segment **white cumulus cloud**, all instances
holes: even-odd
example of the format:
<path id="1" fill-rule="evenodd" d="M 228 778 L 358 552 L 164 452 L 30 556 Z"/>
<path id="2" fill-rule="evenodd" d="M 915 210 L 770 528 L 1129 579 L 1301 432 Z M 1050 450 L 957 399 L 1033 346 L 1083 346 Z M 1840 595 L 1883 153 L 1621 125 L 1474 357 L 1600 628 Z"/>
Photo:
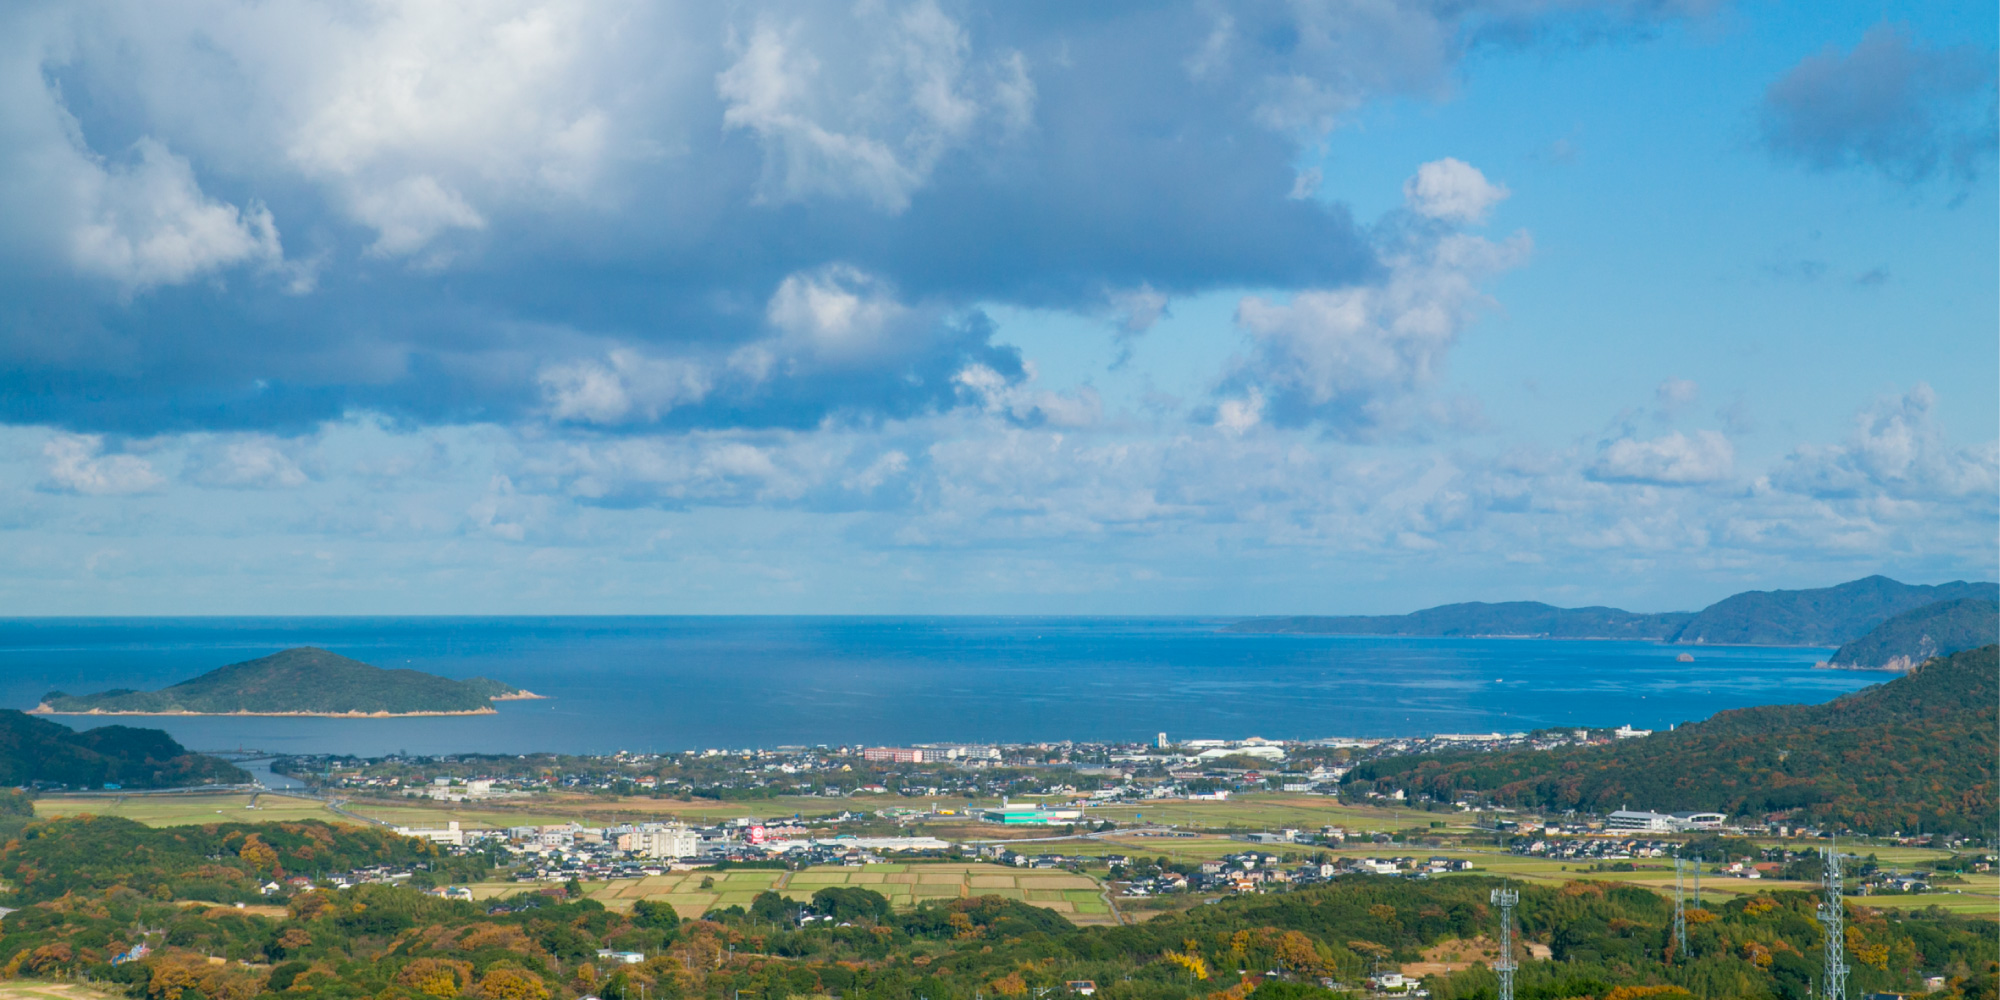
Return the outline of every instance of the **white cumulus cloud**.
<path id="1" fill-rule="evenodd" d="M 1493 206 L 1511 194 L 1505 186 L 1492 183 L 1476 167 L 1455 158 L 1445 158 L 1420 165 L 1416 174 L 1406 181 L 1403 190 L 1407 205 L 1418 214 L 1453 224 L 1467 224 L 1483 222 Z"/>
<path id="2" fill-rule="evenodd" d="M 891 214 L 903 211 L 946 153 L 969 142 L 982 119 L 992 119 L 1001 135 L 1024 128 L 1032 118 L 1036 92 L 1020 53 L 1005 51 L 984 66 L 974 66 L 967 31 L 929 0 L 896 8 L 886 4 L 861 4 L 851 19 L 812 24 L 763 17 L 737 42 L 735 62 L 716 76 L 716 89 L 724 104 L 724 127 L 753 133 L 765 149 L 762 197 L 776 204 L 824 195 L 857 198 Z"/>
<path id="3" fill-rule="evenodd" d="M 270 489 L 293 488 L 305 485 L 310 478 L 292 453 L 293 449 L 277 439 L 266 435 L 246 435 L 237 438 L 217 441 L 190 451 L 182 473 L 186 479 L 199 485 L 235 489 Z"/>
<path id="4" fill-rule="evenodd" d="M 1992 442 L 1959 450 L 1948 446 L 1934 414 L 1936 394 L 1928 384 L 1918 383 L 1902 396 L 1885 398 L 1859 412 L 1847 440 L 1838 445 L 1802 446 L 1785 459 L 1771 477 L 1774 486 L 1793 492 L 1827 498 L 1853 498 L 1877 495 L 1908 499 L 1991 498 L 2000 490 L 2000 449 Z"/>
<path id="5" fill-rule="evenodd" d="M 1665 485 L 1695 485 L 1725 480 L 1733 473 L 1736 449 L 1726 437 L 1715 431 L 1705 430 L 1689 435 L 1676 431 L 1654 439 L 1622 438 L 1602 444 L 1588 472 L 1591 478 L 1602 481 L 1645 483 Z"/>
<path id="6" fill-rule="evenodd" d="M 135 144 L 133 163 L 104 165 L 88 159 L 72 173 L 85 213 L 71 235 L 71 254 L 77 266 L 134 289 L 181 283 L 201 274 L 245 262 L 277 263 L 283 259 L 279 236 L 270 211 L 257 204 L 243 210 L 203 195 L 188 161 L 149 137 Z"/>
<path id="7" fill-rule="evenodd" d="M 885 282 L 856 268 L 840 263 L 786 276 L 767 304 L 767 320 L 793 343 L 823 358 L 846 359 L 877 355 L 908 326 L 915 314 L 899 301 Z"/>
<path id="8" fill-rule="evenodd" d="M 1524 262 L 1533 245 L 1524 232 L 1500 244 L 1464 234 L 1451 234 L 1431 244 L 1389 256 L 1386 281 L 1343 289 L 1303 291 L 1282 304 L 1257 295 L 1240 300 L 1235 320 L 1255 343 L 1256 355 L 1235 372 L 1232 380 L 1263 387 L 1273 416 L 1292 424 L 1315 418 L 1352 429 L 1387 423 L 1401 400 L 1434 378 L 1458 337 L 1488 300 L 1480 289 L 1481 281 Z"/>
<path id="9" fill-rule="evenodd" d="M 991 414 L 1003 414 L 1020 423 L 1041 424 L 1062 428 L 1082 428 L 1094 425 L 1102 418 L 1103 403 L 1096 389 L 1086 385 L 1066 393 L 1033 387 L 1034 371 L 1029 365 L 1027 382 L 1013 384 L 1004 376 L 986 365 L 974 364 L 954 374 L 954 383 L 978 402 L 982 409 Z"/>
<path id="10" fill-rule="evenodd" d="M 45 487 L 56 491 L 92 495 L 117 495 L 150 492 L 164 485 L 164 480 L 144 458 L 128 454 L 103 454 L 104 442 L 102 436 L 66 433 L 56 433 L 45 443 L 42 450 L 45 461 Z"/>
<path id="11" fill-rule="evenodd" d="M 554 420 L 608 425 L 637 420 L 654 421 L 677 406 L 699 402 L 707 396 L 714 383 L 710 372 L 702 365 L 682 359 L 646 357 L 630 349 L 612 349 L 603 360 L 585 359 L 555 364 L 542 368 L 537 377 L 548 416 Z"/>

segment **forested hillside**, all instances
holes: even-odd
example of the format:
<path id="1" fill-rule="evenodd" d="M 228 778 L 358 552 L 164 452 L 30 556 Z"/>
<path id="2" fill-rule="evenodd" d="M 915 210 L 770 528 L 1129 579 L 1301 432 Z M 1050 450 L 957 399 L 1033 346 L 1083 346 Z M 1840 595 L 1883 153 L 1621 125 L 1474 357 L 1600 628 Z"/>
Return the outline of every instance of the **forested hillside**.
<path id="1" fill-rule="evenodd" d="M 79 731 L 14 710 L 0 708 L 0 786 L 55 785 L 95 789 L 111 783 L 130 788 L 154 788 L 249 781 L 248 774 L 220 759 L 191 753 L 161 730 L 112 725 Z"/>
<path id="2" fill-rule="evenodd" d="M 1996 704 L 2000 702 L 2000 647 L 1988 646 L 1935 659 L 1908 675 L 1819 706 L 1768 706 L 1723 712 L 1706 721 L 1609 745 L 1536 751 L 1401 757 L 1366 764 L 1347 775 L 1348 783 L 1451 798 L 1471 791 L 1506 805 L 1604 812 L 1625 807 L 1666 811 L 1711 809 L 1751 818 L 1779 812 L 1822 824 L 1880 834 L 1917 829 L 1990 836 L 1995 808 Z"/>
<path id="3" fill-rule="evenodd" d="M 1927 605 L 1892 617 L 1864 636 L 1840 647 L 1828 661 L 1831 666 L 1845 668 L 1907 670 L 1933 657 L 2000 642 L 2000 603 L 1983 598 L 1963 598 Z"/>
<path id="4" fill-rule="evenodd" d="M 202 831 L 117 831 L 119 856 L 99 859 L 91 888 L 21 899 L 0 924 L 0 975 L 90 979 L 150 1000 L 518 1000 L 843 997 L 849 1000 L 962 1000 L 1048 996 L 1075 980 L 1094 980 L 1100 1000 L 1337 1000 L 1321 977 L 1354 989 L 1368 973 L 1420 960 L 1423 950 L 1450 941 L 1488 950 L 1498 919 L 1486 900 L 1496 880 L 1463 876 L 1426 881 L 1360 875 L 1296 892 L 1228 898 L 1136 925 L 1078 928 L 1051 912 L 994 896 L 930 901 L 900 913 L 866 888 L 825 889 L 797 903 L 773 893 L 703 920 L 682 920 L 666 905 L 641 902 L 622 915 L 554 886 L 482 903 L 446 901 L 405 888 L 373 886 L 292 894 L 279 915 L 181 902 L 206 887 L 147 874 L 157 857 L 212 850 L 211 864 L 261 870 L 290 843 L 283 824 Z M 1582 881 L 1553 886 L 1518 883 L 1520 935 L 1549 949 L 1550 960 L 1522 959 L 1518 980 L 1521 1000 L 1762 997 L 1808 1000 L 1823 944 L 1811 894 L 1773 891 L 1690 912 L 1687 952 L 1673 944 L 1671 903 L 1643 887 Z M 1990 921 L 1933 910 L 1897 917 L 1855 907 L 1846 937 L 1854 992 L 1919 990 L 1925 973 L 1949 977 L 1939 1000 L 1994 1000 L 1996 945 Z M 1476 967 L 1426 980 L 1437 1000 L 1493 997 L 1494 975 Z M 368 843 L 350 829 L 325 829 L 338 853 Z M 630 966 L 600 959 L 599 949 L 640 952 L 645 960 Z M 801 907 L 834 918 L 801 930 L 791 918 Z M 30 839 L 101 836 L 86 823 Z M 144 940 L 152 953 L 114 966 L 109 960 Z"/>
<path id="5" fill-rule="evenodd" d="M 33 823 L 0 848 L 0 874 L 19 901 L 51 900 L 73 893 L 99 894 L 119 886 L 158 898 L 199 899 L 222 902 L 260 900 L 262 883 L 297 875 L 312 877 L 376 865 L 417 863 L 481 874 L 485 867 L 476 857 L 449 858 L 428 841 L 399 836 L 378 828 L 328 824 L 317 821 L 257 824 L 225 823 L 156 829 L 123 818 L 83 816 Z"/>

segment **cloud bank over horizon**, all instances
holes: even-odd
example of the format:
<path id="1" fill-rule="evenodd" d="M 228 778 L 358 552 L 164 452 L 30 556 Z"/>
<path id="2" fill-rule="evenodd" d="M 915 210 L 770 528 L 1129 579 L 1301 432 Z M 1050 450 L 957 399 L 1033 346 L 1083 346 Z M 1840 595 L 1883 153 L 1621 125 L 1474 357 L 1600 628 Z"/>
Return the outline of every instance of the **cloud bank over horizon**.
<path id="1" fill-rule="evenodd" d="M 1699 380 L 1656 367 L 1639 375 L 1660 388 L 1577 420 L 1506 403 L 1463 360 L 1469 337 L 1511 313 L 1507 287 L 1575 257 L 1559 221 L 1551 265 L 1537 216 L 1559 198 L 1484 140 L 1405 156 L 1372 178 L 1349 168 L 1400 108 L 1449 107 L 1494 60 L 1635 52 L 1665 33 L 1715 30 L 1718 5 L 1697 0 L 1497 0 L 1477 4 L 976 5 L 939 0 L 671 5 L 575 0 L 405 6 L 183 0 L 153 5 L 23 5 L 0 15 L 0 261 L 0 543 L 19 570 L 6 596 L 28 610 L 378 610 L 426 593 L 424 609 L 964 610 L 1063 607 L 1182 609 L 1275 600 L 1316 579 L 1445 573 L 1548 593 L 1687 593 L 1633 588 L 1631 573 L 1676 572 L 1701 581 L 1907 573 L 1993 576 L 1997 446 L 1956 433 L 1996 403 L 1937 391 L 1923 373 L 1837 400 L 1814 427 L 1754 431 L 1742 399 L 1709 417 Z M 1881 25 L 1847 47 L 1814 44 L 1741 102 L 1764 150 L 1783 163 L 1877 177 L 1899 193 L 1966 183 L 1990 168 L 1993 137 L 1963 111 L 1991 97 L 1978 50 Z"/>

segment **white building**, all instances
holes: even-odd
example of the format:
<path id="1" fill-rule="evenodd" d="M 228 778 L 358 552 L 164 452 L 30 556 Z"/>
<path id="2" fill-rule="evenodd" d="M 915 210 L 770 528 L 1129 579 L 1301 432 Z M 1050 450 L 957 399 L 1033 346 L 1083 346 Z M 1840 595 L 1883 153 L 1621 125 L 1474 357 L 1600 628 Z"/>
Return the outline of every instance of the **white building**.
<path id="1" fill-rule="evenodd" d="M 1268 744 L 1250 744 L 1238 747 L 1220 747 L 1203 750 L 1195 756 L 1201 760 L 1212 760 L 1235 756 L 1240 756 L 1273 761 L 1281 760 L 1286 756 L 1282 747 Z"/>
<path id="2" fill-rule="evenodd" d="M 397 826 L 393 828 L 394 833 L 404 836 L 424 839 L 433 843 L 461 847 L 465 845 L 465 834 L 458 821 L 449 821 L 446 828 L 424 828 Z"/>
<path id="3" fill-rule="evenodd" d="M 1611 812 L 1607 818 L 1607 828 L 1615 830 L 1633 830 L 1651 832 L 1671 832 L 1676 829 L 1674 816 L 1644 811 L 1622 810 Z"/>
<path id="4" fill-rule="evenodd" d="M 1619 810 L 1611 813 L 1607 818 L 1607 828 L 1614 830 L 1629 830 L 1651 832 L 1683 832 L 1693 830 L 1713 830 L 1721 828 L 1726 819 L 1725 814 L 1714 812 L 1686 812 L 1665 814 L 1643 811 Z"/>
<path id="5" fill-rule="evenodd" d="M 1678 812 L 1671 814 L 1678 830 L 1714 830 L 1722 828 L 1727 818 L 1722 812 Z"/>
<path id="6" fill-rule="evenodd" d="M 642 824 L 618 835 L 616 845 L 619 850 L 650 858 L 678 858 L 693 857 L 700 852 L 700 837 L 692 830 L 682 825 Z"/>

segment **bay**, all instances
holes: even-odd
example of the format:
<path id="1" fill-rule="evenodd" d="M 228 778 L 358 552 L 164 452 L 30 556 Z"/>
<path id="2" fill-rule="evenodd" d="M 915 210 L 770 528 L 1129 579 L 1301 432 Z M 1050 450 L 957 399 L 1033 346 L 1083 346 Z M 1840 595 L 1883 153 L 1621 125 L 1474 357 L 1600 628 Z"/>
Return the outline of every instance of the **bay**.
<path id="1" fill-rule="evenodd" d="M 382 667 L 407 667 L 453 677 L 488 676 L 549 696 L 547 700 L 500 703 L 495 715 L 435 718 L 52 717 L 80 729 L 111 723 L 161 728 L 196 750 L 251 748 L 280 753 L 565 753 L 959 741 L 1150 740 L 1158 731 L 1182 738 L 1312 738 L 1522 730 L 1557 725 L 1664 727 L 1750 704 L 1820 702 L 1886 679 L 1884 675 L 1812 669 L 1831 652 L 1824 648 L 1684 647 L 1621 641 L 1240 635 L 1221 631 L 1230 619 L 1179 618 L 853 617 L 501 617 L 497 618 L 290 618 L 0 619 L 0 706 L 30 708 L 47 692 L 162 687 L 220 666 L 300 645 L 317 645 Z"/>

